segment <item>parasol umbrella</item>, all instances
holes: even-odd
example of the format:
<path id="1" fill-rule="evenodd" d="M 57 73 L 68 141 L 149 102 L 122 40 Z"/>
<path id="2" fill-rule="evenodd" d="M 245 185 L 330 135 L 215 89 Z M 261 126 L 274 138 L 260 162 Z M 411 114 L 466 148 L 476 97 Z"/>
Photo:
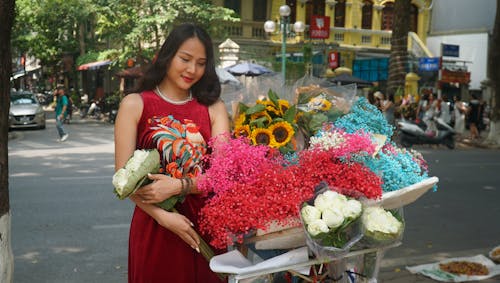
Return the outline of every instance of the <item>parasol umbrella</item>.
<path id="1" fill-rule="evenodd" d="M 341 85 L 350 84 L 355 84 L 359 87 L 367 87 L 372 86 L 374 85 L 370 82 L 357 77 L 353 76 L 349 74 L 341 74 L 337 76 L 329 79 L 327 80 L 330 82 L 337 83 Z"/>
<path id="2" fill-rule="evenodd" d="M 216 68 L 216 72 L 218 77 L 221 84 L 240 85 L 241 83 L 237 78 L 223 68 Z"/>
<path id="3" fill-rule="evenodd" d="M 258 64 L 246 62 L 245 63 L 241 63 L 224 68 L 230 73 L 237 76 L 243 75 L 248 76 L 257 76 L 268 73 L 273 73 L 273 71 L 265 67 Z"/>

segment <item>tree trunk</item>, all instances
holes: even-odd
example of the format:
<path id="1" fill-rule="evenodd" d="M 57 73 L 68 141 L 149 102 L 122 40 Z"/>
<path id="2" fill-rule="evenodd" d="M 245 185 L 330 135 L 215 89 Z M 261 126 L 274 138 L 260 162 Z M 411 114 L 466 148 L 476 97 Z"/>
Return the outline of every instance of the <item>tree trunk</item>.
<path id="1" fill-rule="evenodd" d="M 490 133 L 486 141 L 500 144 L 500 70 L 498 67 L 500 63 L 500 0 L 497 0 L 496 16 L 493 28 L 493 32 L 490 39 L 488 62 L 489 62 L 488 67 L 489 78 L 491 85 L 491 92 L 492 96 L 491 107 L 491 112 Z"/>
<path id="2" fill-rule="evenodd" d="M 392 100 L 398 89 L 404 90 L 406 73 L 408 61 L 408 41 L 410 6 L 411 8 L 411 0 L 396 0 L 394 8 L 394 18 L 392 30 L 391 45 L 391 51 L 389 61 L 389 73 L 387 89 L 387 94 Z"/>
<path id="3" fill-rule="evenodd" d="M 12 71 L 11 49 L 10 48 L 12 27 L 15 15 L 15 0 L 0 0 L 0 18 L 2 22 L 0 26 L 0 55 L 0 110 L 0 140 L 0 283 L 8 283 L 12 282 L 13 270 L 13 258 L 10 240 L 10 212 L 8 182 L 8 126 L 8 116 L 10 104 L 10 78 Z"/>

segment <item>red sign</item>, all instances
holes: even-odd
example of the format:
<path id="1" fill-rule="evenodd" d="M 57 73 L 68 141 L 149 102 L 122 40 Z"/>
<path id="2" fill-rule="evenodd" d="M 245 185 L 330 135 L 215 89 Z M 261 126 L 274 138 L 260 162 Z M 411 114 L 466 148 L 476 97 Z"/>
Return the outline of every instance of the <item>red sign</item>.
<path id="1" fill-rule="evenodd" d="M 452 83 L 457 83 L 466 84 L 470 83 L 470 72 L 462 71 L 453 71 L 445 69 L 442 70 L 441 78 L 441 82 Z"/>
<path id="2" fill-rule="evenodd" d="M 328 58 L 329 68 L 334 69 L 338 67 L 339 65 L 339 53 L 334 51 L 330 51 L 328 54 Z"/>
<path id="3" fill-rule="evenodd" d="M 310 38 L 319 39 L 325 39 L 329 38 L 330 34 L 330 17 L 326 16 L 321 16 L 313 15 L 312 18 L 310 28 Z"/>

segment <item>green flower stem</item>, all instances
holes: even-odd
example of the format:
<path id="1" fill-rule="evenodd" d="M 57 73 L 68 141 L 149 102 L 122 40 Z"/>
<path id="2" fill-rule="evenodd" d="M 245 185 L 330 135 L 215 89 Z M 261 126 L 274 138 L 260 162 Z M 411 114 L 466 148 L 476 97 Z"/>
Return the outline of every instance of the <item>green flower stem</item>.
<path id="1" fill-rule="evenodd" d="M 215 255 L 215 254 L 211 248 L 205 240 L 195 231 L 196 234 L 200 240 L 199 248 L 201 253 L 207 261 L 208 263 Z M 220 280 L 225 280 L 225 276 L 219 273 L 216 273 Z M 178 213 L 179 213 L 174 207 L 173 209 L 172 207 L 171 212 Z"/>

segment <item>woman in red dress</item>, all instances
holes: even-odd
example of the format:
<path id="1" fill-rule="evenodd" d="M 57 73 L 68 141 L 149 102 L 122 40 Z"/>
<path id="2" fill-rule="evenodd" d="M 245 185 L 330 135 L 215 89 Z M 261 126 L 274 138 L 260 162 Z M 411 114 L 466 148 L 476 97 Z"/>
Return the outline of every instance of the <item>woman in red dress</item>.
<path id="1" fill-rule="evenodd" d="M 179 162 L 179 155 L 175 155 L 176 148 L 185 154 L 188 149 L 193 154 L 205 153 L 207 141 L 212 137 L 229 132 L 229 118 L 224 104 L 220 99 L 220 84 L 216 74 L 212 42 L 206 31 L 194 24 L 184 24 L 177 27 L 170 33 L 153 63 L 145 73 L 137 92 L 126 96 L 121 102 L 115 125 L 115 169 L 122 168 L 136 149 L 151 149 L 156 148 L 160 151 L 165 174 L 157 174 L 149 175 L 152 183 L 143 187 L 129 198 L 136 204 L 130 228 L 128 282 L 173 282 L 177 283 L 222 282 L 210 269 L 207 261 L 199 252 L 200 240 L 196 232 L 198 212 L 204 203 L 204 199 L 196 189 L 196 175 L 199 171 L 200 165 L 186 166 Z M 165 211 L 154 204 L 176 195 L 186 196 L 184 202 L 176 204 L 176 208 L 181 214 Z"/>

